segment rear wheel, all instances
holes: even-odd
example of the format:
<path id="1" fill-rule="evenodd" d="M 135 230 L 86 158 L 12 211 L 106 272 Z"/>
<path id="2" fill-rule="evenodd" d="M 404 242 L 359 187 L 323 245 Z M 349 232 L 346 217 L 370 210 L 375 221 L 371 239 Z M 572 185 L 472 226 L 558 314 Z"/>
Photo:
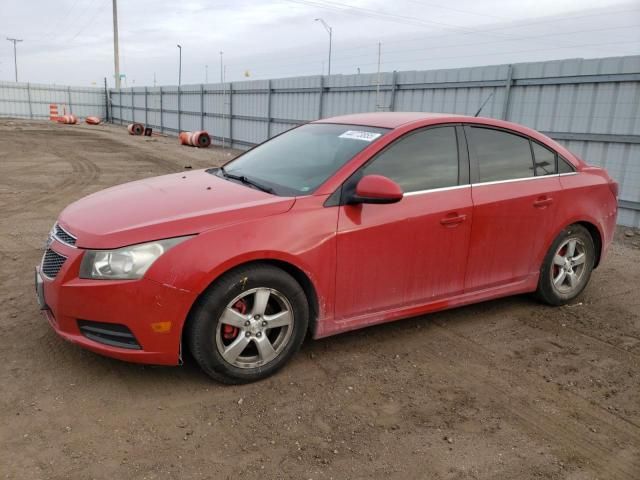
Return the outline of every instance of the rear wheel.
<path id="1" fill-rule="evenodd" d="M 236 269 L 224 275 L 204 294 L 192 315 L 187 337 L 192 354 L 202 369 L 214 379 L 227 383 L 246 383 L 264 378 L 274 373 L 286 363 L 302 344 L 308 325 L 308 303 L 303 290 L 293 277 L 280 269 L 267 265 L 258 265 Z"/>
<path id="2" fill-rule="evenodd" d="M 562 305 L 571 301 L 582 292 L 588 283 L 594 266 L 595 256 L 595 249 L 593 240 L 588 230 L 579 225 L 571 225 L 561 232 L 554 241 L 544 260 L 541 270 L 537 292 L 537 296 L 543 301 L 551 305 Z"/>

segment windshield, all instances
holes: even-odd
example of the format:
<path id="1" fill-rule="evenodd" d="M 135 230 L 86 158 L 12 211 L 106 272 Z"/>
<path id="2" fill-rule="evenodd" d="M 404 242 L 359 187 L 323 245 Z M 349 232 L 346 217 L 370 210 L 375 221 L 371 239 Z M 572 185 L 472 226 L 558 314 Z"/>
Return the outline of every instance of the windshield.
<path id="1" fill-rule="evenodd" d="M 291 130 L 264 143 L 247 152 L 214 173 L 220 176 L 242 181 L 247 184 L 252 184 L 272 193 L 285 196 L 307 195 L 312 193 L 337 170 L 358 153 L 389 130 L 381 128 L 352 125 L 332 124 L 308 124 Z"/>

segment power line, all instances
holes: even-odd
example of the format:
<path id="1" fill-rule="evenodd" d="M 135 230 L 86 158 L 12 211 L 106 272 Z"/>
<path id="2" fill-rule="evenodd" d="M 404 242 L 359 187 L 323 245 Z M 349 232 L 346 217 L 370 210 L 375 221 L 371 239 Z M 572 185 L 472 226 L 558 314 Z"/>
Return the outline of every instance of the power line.
<path id="1" fill-rule="evenodd" d="M 102 6 L 98 8 L 95 12 L 93 16 L 77 31 L 69 41 L 69 42 L 73 42 L 86 28 L 93 24 L 93 23 L 101 13 L 103 13 L 106 8 L 109 4 L 103 0 L 100 1 L 104 2 Z"/>
<path id="2" fill-rule="evenodd" d="M 520 37 L 509 34 L 492 33 L 505 27 L 501 27 L 488 29 L 471 29 L 469 28 L 437 21 L 418 19 L 411 17 L 400 15 L 392 14 L 362 7 L 358 7 L 339 2 L 327 0 L 283 0 L 288 2 L 310 6 L 314 6 L 323 9 L 360 16 L 364 15 L 370 17 L 399 23 L 420 26 L 436 25 L 451 30 L 456 30 L 465 35 L 476 34 L 495 36 L 514 40 Z"/>
<path id="3" fill-rule="evenodd" d="M 387 60 L 381 63 L 384 65 L 388 65 L 402 63 L 413 63 L 417 61 L 427 61 L 447 59 L 457 59 L 474 57 L 478 54 L 468 54 L 453 56 L 449 55 L 433 57 L 428 57 L 410 58 L 399 60 Z M 561 49 L 581 47 L 592 47 L 595 45 L 611 45 L 634 44 L 640 43 L 636 40 L 632 41 L 605 42 L 557 47 L 557 49 Z M 497 52 L 496 55 L 507 55 L 525 53 L 531 53 L 543 51 L 547 51 L 549 48 L 536 48 L 534 49 L 519 50 L 503 52 Z M 378 62 L 370 62 L 366 63 L 359 63 L 358 66 L 369 65 L 376 65 Z M 272 76 L 272 74 L 259 74 L 254 76 L 256 78 L 268 76 Z"/>
<path id="4" fill-rule="evenodd" d="M 246 66 L 246 63 L 250 63 L 253 67 L 261 65 L 279 66 L 298 65 L 316 64 L 322 55 L 317 53 L 311 61 L 309 55 L 304 55 L 295 57 L 287 56 L 288 60 L 298 58 L 307 60 L 299 62 L 291 62 L 281 63 L 266 60 L 262 62 L 246 62 L 242 64 L 238 62 L 229 66 Z M 582 33 L 589 33 L 601 31 L 616 30 L 632 28 L 639 28 L 635 25 L 630 26 L 606 27 L 594 29 L 586 29 L 567 32 L 558 32 L 550 34 L 541 34 L 528 36 L 521 38 L 524 40 L 529 40 L 542 37 L 548 38 L 549 37 L 575 34 Z M 484 42 L 469 42 L 449 44 L 438 44 L 438 50 L 470 46 L 490 45 L 502 42 L 502 40 L 493 40 Z M 352 55 L 338 55 L 334 57 L 338 63 L 342 63 L 347 59 L 353 59 L 371 57 L 373 53 L 361 53 Z M 411 52 L 429 51 L 433 51 L 433 48 L 427 47 L 407 49 L 386 50 L 387 54 Z M 389 42 L 384 42 L 385 45 L 398 42 Z M 373 49 L 373 42 L 367 48 Z M 341 51 L 346 51 L 354 49 L 341 49 Z M 569 48 L 574 45 L 568 45 Z"/>

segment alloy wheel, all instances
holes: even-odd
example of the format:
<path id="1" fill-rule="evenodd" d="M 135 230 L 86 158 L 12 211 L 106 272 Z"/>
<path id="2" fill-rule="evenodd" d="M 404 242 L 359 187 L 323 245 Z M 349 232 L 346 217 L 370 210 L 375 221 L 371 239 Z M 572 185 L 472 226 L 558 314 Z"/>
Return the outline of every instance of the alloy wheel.
<path id="1" fill-rule="evenodd" d="M 216 329 L 215 340 L 217 349 L 226 362 L 238 368 L 250 369 L 263 366 L 271 362 L 279 356 L 287 345 L 292 335 L 294 320 L 293 310 L 289 301 L 284 295 L 276 290 L 268 288 L 254 288 L 241 293 L 228 304 L 221 315 Z"/>
<path id="2" fill-rule="evenodd" d="M 563 242 L 555 253 L 553 260 L 553 268 L 551 269 L 552 283 L 554 288 L 559 292 L 563 294 L 570 294 L 578 288 L 580 288 L 581 281 L 586 272 L 585 263 L 587 259 L 586 246 L 582 240 L 574 237 L 570 237 Z"/>

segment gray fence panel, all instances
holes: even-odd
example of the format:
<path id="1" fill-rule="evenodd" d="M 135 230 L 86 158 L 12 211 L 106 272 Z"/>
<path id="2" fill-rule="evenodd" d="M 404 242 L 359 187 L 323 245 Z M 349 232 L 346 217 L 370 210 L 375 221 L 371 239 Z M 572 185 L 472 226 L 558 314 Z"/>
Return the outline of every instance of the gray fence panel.
<path id="1" fill-rule="evenodd" d="M 0 81 L 0 116 L 7 117 L 43 119 L 49 118 L 49 104 L 55 104 L 59 105 L 59 114 L 72 113 L 82 118 L 91 115 L 96 115 L 104 118 L 106 114 L 105 110 L 106 102 L 104 89 L 100 88 L 71 87 L 67 86 L 35 84 Z"/>

